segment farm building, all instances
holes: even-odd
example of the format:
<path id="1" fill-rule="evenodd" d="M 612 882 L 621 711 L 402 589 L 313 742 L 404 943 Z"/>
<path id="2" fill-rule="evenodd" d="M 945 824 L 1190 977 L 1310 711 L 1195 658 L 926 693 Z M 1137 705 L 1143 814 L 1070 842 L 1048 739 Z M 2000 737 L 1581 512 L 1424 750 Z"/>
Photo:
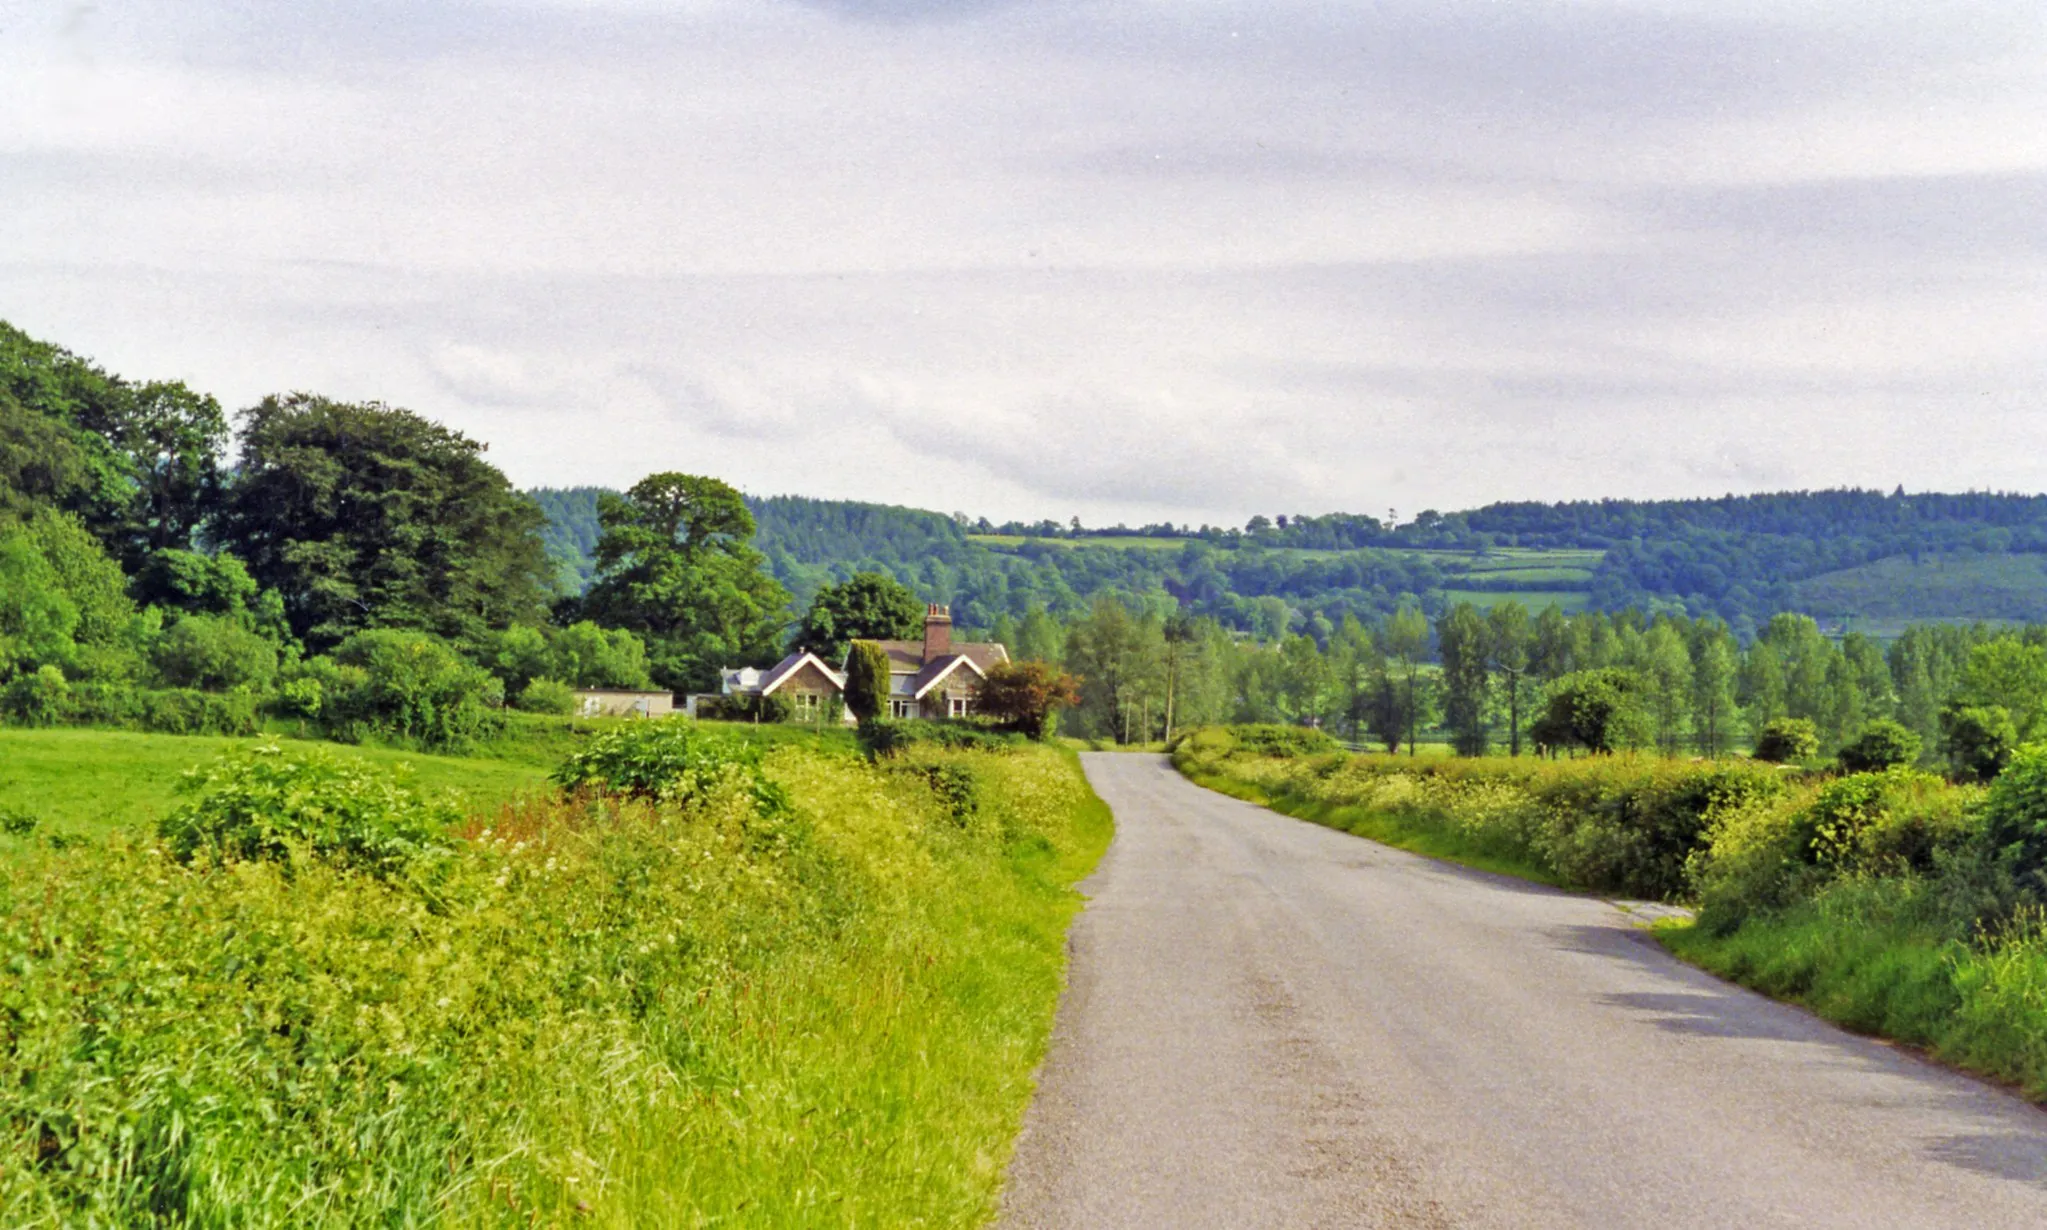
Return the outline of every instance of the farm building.
<path id="1" fill-rule="evenodd" d="M 673 693 L 666 691 L 615 689 L 577 689 L 575 693 L 578 715 L 583 717 L 618 716 L 660 717 L 672 714 L 675 709 Z"/>

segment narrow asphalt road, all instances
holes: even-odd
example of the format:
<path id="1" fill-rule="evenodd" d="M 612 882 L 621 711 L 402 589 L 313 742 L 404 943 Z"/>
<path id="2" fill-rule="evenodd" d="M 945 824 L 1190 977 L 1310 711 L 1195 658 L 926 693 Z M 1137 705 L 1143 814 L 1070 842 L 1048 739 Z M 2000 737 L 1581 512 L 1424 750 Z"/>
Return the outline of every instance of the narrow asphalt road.
<path id="1" fill-rule="evenodd" d="M 1157 757 L 1090 755 L 1086 769 L 1120 826 L 1071 935 L 1072 975 L 1039 1089 L 1009 1174 L 1004 1223 L 1019 1227 L 1777 1227 L 2047 1228 L 2047 1116 L 2017 1099 L 1713 979 L 1671 959 L 1617 907 L 1423 859 L 1197 789 Z"/>

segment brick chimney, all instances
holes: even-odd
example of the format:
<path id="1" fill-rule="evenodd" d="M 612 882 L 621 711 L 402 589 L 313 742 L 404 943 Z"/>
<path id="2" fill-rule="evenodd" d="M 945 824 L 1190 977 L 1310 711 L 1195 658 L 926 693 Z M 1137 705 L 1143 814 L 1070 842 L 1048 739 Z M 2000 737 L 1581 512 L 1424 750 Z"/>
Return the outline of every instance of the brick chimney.
<path id="1" fill-rule="evenodd" d="M 952 653 L 951 644 L 952 623 L 948 606 L 933 604 L 927 607 L 924 636 L 923 661 L 929 663 Z"/>

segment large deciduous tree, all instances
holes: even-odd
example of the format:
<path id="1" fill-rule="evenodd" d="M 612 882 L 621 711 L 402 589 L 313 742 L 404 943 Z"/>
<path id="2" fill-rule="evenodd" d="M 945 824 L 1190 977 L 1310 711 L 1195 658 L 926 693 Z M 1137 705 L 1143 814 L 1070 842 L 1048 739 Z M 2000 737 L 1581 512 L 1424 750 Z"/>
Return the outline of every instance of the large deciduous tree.
<path id="1" fill-rule="evenodd" d="M 25 496 L 74 513 L 132 570 L 153 550 L 191 547 L 196 531 L 218 506 L 221 456 L 227 442 L 227 421 L 216 400 L 175 382 L 132 383 L 107 373 L 81 358 L 0 322 L 0 486 L 13 486 L 17 502 Z"/>
<path id="2" fill-rule="evenodd" d="M 597 575 L 581 606 L 585 613 L 602 624 L 633 630 L 646 641 L 650 668 L 656 683 L 679 690 L 710 688 L 724 665 L 764 664 L 774 658 L 782 641 L 788 592 L 768 573 L 766 558 L 750 544 L 756 525 L 739 492 L 718 479 L 665 471 L 642 480 L 621 497 L 603 497 L 600 506 L 601 535 L 597 551 Z"/>
<path id="3" fill-rule="evenodd" d="M 350 404 L 308 394 L 269 397 L 243 414 L 241 458 L 219 522 L 218 537 L 245 561 L 257 582 L 280 593 L 292 630 L 316 650 L 330 647 L 360 628 L 420 629 L 475 644 L 491 629 L 542 617 L 550 569 L 539 535 L 541 512 L 482 457 L 484 446 L 409 411 L 376 403 Z"/>
<path id="4" fill-rule="evenodd" d="M 926 608 L 911 590 L 893 578 L 880 573 L 862 571 L 840 585 L 825 586 L 817 592 L 800 623 L 793 644 L 809 651 L 834 664 L 842 659 L 852 640 L 912 639 L 921 635 Z"/>

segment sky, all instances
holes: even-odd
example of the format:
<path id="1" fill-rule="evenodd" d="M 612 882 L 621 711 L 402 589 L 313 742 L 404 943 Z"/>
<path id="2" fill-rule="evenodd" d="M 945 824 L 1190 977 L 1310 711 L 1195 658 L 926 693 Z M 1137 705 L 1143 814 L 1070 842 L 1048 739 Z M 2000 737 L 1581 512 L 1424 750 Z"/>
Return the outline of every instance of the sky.
<path id="1" fill-rule="evenodd" d="M 2041 4 L 1710 0 L 1133 2 L 1040 0 L 519 0 L 57 3 L 0 0 L 0 317 L 131 378 L 182 379 L 236 408 L 289 389 L 404 405 L 471 435 L 518 485 L 627 484 L 656 469 L 714 474 L 752 493 L 863 499 L 1005 518 L 1239 524 L 1252 513 L 1413 512 L 1516 499 L 1657 498 L 1816 487 L 2047 490 L 2047 12 Z"/>

